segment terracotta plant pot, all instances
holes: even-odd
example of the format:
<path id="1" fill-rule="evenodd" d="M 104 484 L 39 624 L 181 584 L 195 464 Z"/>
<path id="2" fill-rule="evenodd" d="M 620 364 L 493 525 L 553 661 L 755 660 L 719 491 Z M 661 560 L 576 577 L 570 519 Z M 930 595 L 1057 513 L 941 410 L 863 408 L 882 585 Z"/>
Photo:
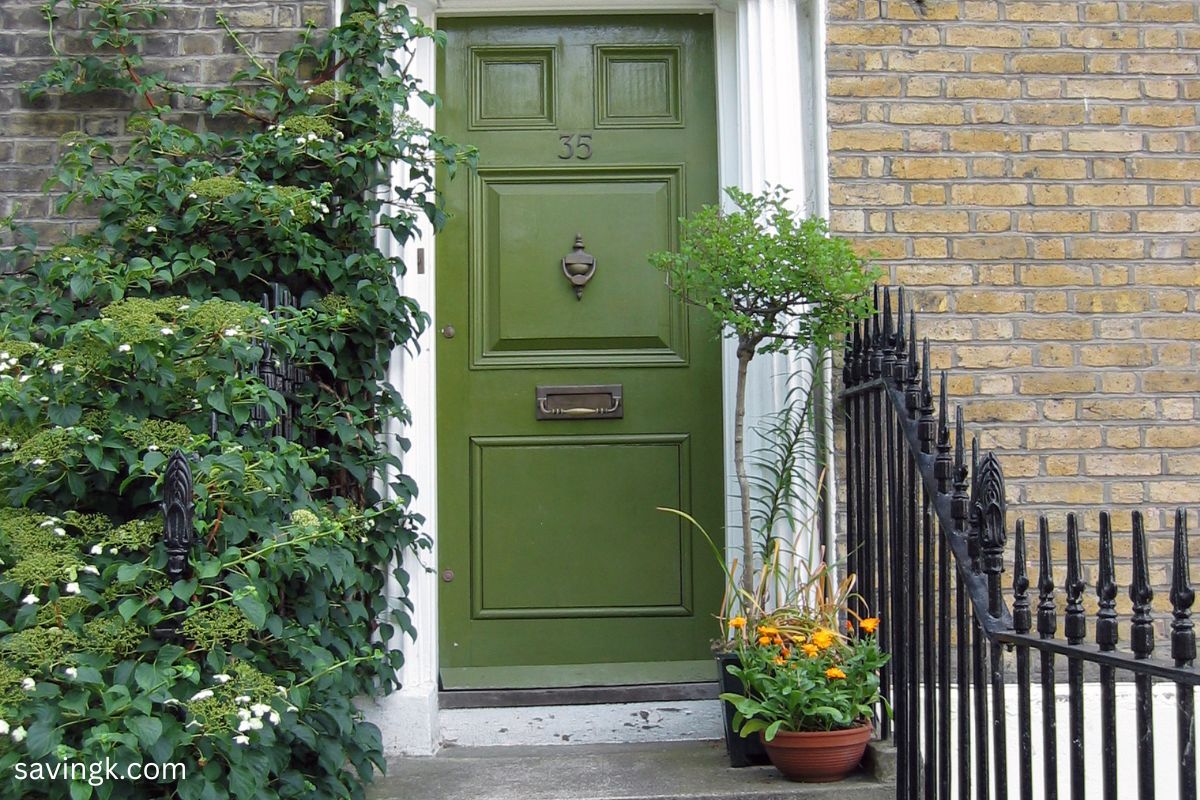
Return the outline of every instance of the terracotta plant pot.
<path id="1" fill-rule="evenodd" d="M 808 782 L 829 782 L 841 780 L 856 768 L 861 761 L 873 729 L 868 722 L 845 730 L 806 732 L 791 732 L 779 731 L 771 742 L 763 739 L 763 743 L 772 764 L 789 780 Z"/>

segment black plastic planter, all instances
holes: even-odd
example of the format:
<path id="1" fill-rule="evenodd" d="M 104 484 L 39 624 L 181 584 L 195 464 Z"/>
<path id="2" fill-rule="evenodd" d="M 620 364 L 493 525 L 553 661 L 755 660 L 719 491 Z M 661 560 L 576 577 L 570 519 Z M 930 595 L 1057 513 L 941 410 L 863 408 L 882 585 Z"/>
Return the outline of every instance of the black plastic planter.
<path id="1" fill-rule="evenodd" d="M 723 701 L 724 734 L 728 753 L 732 768 L 770 764 L 769 759 L 758 735 L 743 738 L 733 729 L 732 721 L 735 710 L 731 704 Z M 743 693 L 744 687 L 740 679 L 728 672 L 727 666 L 740 664 L 736 653 L 721 653 L 716 655 L 719 677 L 720 692 Z"/>

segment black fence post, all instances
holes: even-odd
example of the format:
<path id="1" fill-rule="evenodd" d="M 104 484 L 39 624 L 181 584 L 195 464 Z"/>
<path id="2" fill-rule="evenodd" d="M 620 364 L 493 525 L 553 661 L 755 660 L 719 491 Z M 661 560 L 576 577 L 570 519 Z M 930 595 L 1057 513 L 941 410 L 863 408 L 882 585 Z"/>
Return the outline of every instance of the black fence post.
<path id="1" fill-rule="evenodd" d="M 176 450 L 169 459 L 163 483 L 163 493 L 164 541 L 167 552 L 166 574 L 169 584 L 174 585 L 177 581 L 188 580 L 192 574 L 190 555 L 195 541 L 194 524 L 194 492 L 193 481 L 188 457 L 180 450 Z M 187 603 L 177 596 L 171 600 L 170 609 L 173 614 L 162 621 L 153 631 L 160 640 L 171 641 L 179 637 L 180 622 L 177 614 L 187 609 Z"/>

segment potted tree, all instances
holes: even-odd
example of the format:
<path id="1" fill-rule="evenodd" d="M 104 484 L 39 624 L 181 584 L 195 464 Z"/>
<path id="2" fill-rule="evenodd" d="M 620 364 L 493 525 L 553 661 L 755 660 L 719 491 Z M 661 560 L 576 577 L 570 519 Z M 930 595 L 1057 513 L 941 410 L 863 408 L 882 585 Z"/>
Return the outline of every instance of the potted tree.
<path id="1" fill-rule="evenodd" d="M 690 218 L 682 220 L 679 250 L 651 254 L 651 263 L 665 273 L 670 289 L 687 303 L 707 309 L 719 327 L 720 334 L 736 340 L 737 376 L 735 393 L 734 462 L 739 491 L 742 544 L 741 564 L 723 565 L 730 584 L 722 611 L 722 637 L 716 649 L 722 687 L 735 692 L 743 687 L 728 670 L 739 659 L 734 643 L 740 633 L 756 628 L 777 575 L 778 549 L 772 547 L 771 529 L 779 517 L 771 513 L 762 514 L 756 527 L 745 443 L 747 374 L 755 355 L 782 351 L 823 354 L 841 345 L 852 324 L 873 311 L 870 289 L 878 275 L 855 253 L 847 239 L 829 236 L 827 223 L 818 217 L 802 218 L 789 206 L 788 190 L 773 186 L 756 195 L 731 187 L 725 190 L 730 202 L 729 210 L 707 205 Z M 794 434 L 807 424 L 811 394 L 796 400 L 765 428 L 768 436 L 781 433 L 788 443 L 769 442 L 766 450 L 781 453 L 785 462 L 801 439 Z M 765 755 L 731 733 L 733 708 L 726 707 L 726 734 L 733 766 L 765 762 Z M 792 469 L 767 473 L 766 482 L 778 484 L 774 494 L 768 486 L 765 495 L 785 498 L 796 476 Z"/>

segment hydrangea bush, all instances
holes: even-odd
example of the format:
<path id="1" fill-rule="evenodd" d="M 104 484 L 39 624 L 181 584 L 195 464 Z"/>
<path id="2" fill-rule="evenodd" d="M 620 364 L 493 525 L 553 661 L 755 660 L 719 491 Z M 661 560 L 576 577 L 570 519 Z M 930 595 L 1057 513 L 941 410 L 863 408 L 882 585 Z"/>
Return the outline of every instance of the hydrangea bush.
<path id="1" fill-rule="evenodd" d="M 144 71 L 138 55 L 141 31 L 153 27 L 162 12 L 148 0 L 74 0 L 45 7 L 55 54 L 90 42 L 94 55 L 62 58 L 28 90 L 33 95 L 119 90 L 134 98 L 128 141 L 75 134 L 66 138 L 57 175 L 64 207 L 85 206 L 100 219 L 92 231 L 50 248 L 9 219 L 0 280 L 0 798 L 357 798 L 382 762 L 380 733 L 354 709 L 353 698 L 393 690 L 402 656 L 389 645 L 412 630 L 405 604 L 389 604 L 386 582 L 408 583 L 397 557 L 424 542 L 407 504 L 415 490 L 394 453 L 407 410 L 386 375 L 390 354 L 414 343 L 427 318 L 395 285 L 404 264 L 377 248 L 380 228 L 405 242 L 422 219 L 442 224 L 432 172 L 472 158 L 409 117 L 410 104 L 436 101 L 406 71 L 416 40 L 437 36 L 398 8 L 351 0 L 338 28 L 310 32 L 270 64 L 241 45 L 248 66 L 226 87 L 199 90 Z M 191 580 L 168 582 L 159 502 L 167 457 L 177 448 L 189 455 L 195 480 L 197 540 Z M 105 761 L 119 764 L 179 762 L 187 767 L 184 781 L 14 781 L 15 764 Z M 288 399 L 259 377 L 263 357 L 289 360 L 304 377 Z M 55 27 L 61 5 L 79 8 L 89 29 L 65 33 Z M 298 302 L 267 310 L 258 302 L 274 283 L 286 287 Z M 405 164 L 405 184 L 389 194 L 388 162 Z M 296 434 L 285 439 L 272 424 L 289 408 Z M 167 622 L 180 629 L 177 641 L 163 642 L 153 631 Z"/>

